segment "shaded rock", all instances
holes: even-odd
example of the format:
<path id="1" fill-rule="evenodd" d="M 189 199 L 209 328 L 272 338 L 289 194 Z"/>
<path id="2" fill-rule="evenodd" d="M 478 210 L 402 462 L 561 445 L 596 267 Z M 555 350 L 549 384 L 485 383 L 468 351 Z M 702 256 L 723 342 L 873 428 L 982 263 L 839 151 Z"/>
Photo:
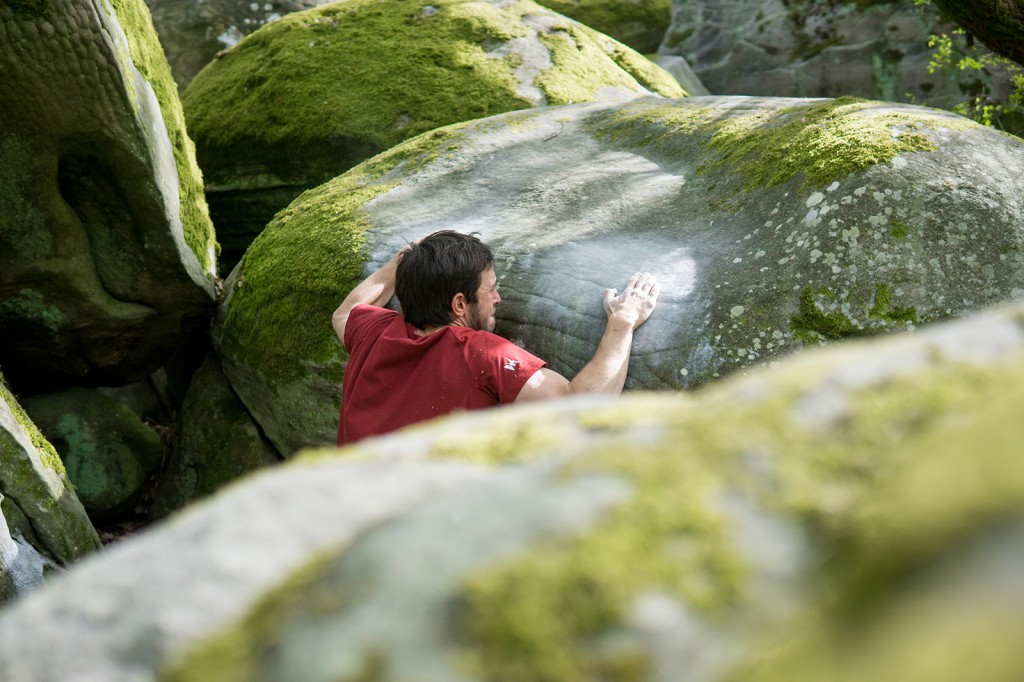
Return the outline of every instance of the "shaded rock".
<path id="1" fill-rule="evenodd" d="M 5 519 L 17 521 L 12 525 L 35 543 L 38 550 L 63 565 L 70 564 L 100 547 L 99 538 L 67 477 L 64 467 L 52 446 L 42 435 L 4 385 L 0 376 L 0 494 L 4 495 L 2 510 Z M 25 533 L 26 526 L 33 532 Z"/>
<path id="2" fill-rule="evenodd" d="M 125 510 L 130 506 L 149 477 L 160 466 L 165 445 L 159 435 L 141 421 L 128 405 L 89 389 L 75 388 L 58 393 L 28 398 L 23 401 L 25 410 L 58 452 L 81 502 L 92 518 L 102 518 Z"/>
<path id="3" fill-rule="evenodd" d="M 177 440 L 154 496 L 152 512 L 155 517 L 163 516 L 195 499 L 206 496 L 233 480 L 279 461 L 280 455 L 262 435 L 257 425 L 231 388 L 215 356 L 210 355 L 194 376 L 181 410 Z"/>
<path id="4" fill-rule="evenodd" d="M 154 674 L 167 681 L 396 679 L 453 680 L 623 679 L 646 680 L 804 679 L 803 669 L 847 680 L 835 657 L 871 677 L 914 679 L 935 668 L 963 680 L 981 665 L 987 679 L 1012 680 L 1019 671 L 1021 520 L 1024 516 L 1024 478 L 1016 427 L 1024 400 L 1024 303 L 918 332 L 809 353 L 696 394 L 585 398 L 484 411 L 443 419 L 341 451 L 325 450 L 255 477 L 85 565 L 0 614 L 0 674 L 13 679 L 62 679 L 71 674 L 116 682 Z"/>
<path id="5" fill-rule="evenodd" d="M 12 382 L 34 386 L 84 379 L 96 383 L 129 383 L 155 370 L 182 341 L 203 330 L 213 298 L 214 237 L 202 192 L 202 184 L 173 83 L 142 0 L 84 1 L 0 3 L 0 63 L 5 85 L 0 96 L 0 166 L 5 180 L 0 188 L 0 354 Z"/>
<path id="6" fill-rule="evenodd" d="M 334 441 L 345 354 L 330 325 L 331 314 L 350 289 L 408 241 L 445 227 L 479 234 L 494 248 L 503 301 L 497 308 L 498 332 L 548 361 L 551 368 L 571 378 L 592 358 L 604 326 L 602 288 L 621 287 L 635 270 L 649 270 L 663 283 L 659 309 L 636 335 L 626 387 L 654 389 L 690 388 L 807 345 L 867 334 L 907 329 L 1024 293 L 1024 143 L 956 116 L 923 108 L 846 99 L 821 101 L 742 98 L 689 98 L 683 100 L 581 105 L 513 113 L 435 131 L 396 148 L 302 196 L 277 216 L 229 278 L 214 333 L 225 371 L 236 391 L 280 452 Z"/>
<path id="7" fill-rule="evenodd" d="M 183 102 L 206 183 L 206 194 L 224 251 L 225 262 L 232 265 L 274 214 L 303 191 L 404 140 L 440 126 L 516 109 L 591 100 L 629 99 L 654 93 L 677 98 L 686 94 L 669 74 L 621 43 L 526 0 L 512 4 L 495 0 L 403 0 L 381 4 L 375 0 L 352 0 L 290 15 L 263 27 L 204 69 L 183 93 Z"/>
<path id="8" fill-rule="evenodd" d="M 641 53 L 653 53 L 658 49 L 671 22 L 671 0 L 641 0 L 626 2 L 619 0 L 542 0 L 539 4 L 582 23 L 623 43 Z"/>
<path id="9" fill-rule="evenodd" d="M 181 89 L 185 88 L 198 72 L 221 51 L 234 46 L 243 38 L 263 26 L 287 14 L 326 4 L 332 0 L 262 0 L 258 3 L 242 0 L 145 0 L 152 14 L 152 19 L 176 82 Z"/>
<path id="10" fill-rule="evenodd" d="M 893 101 L 910 101 L 950 109 L 978 87 L 977 77 L 928 72 L 933 50 L 928 44 L 929 35 L 950 30 L 932 6 L 898 2 L 846 0 L 673 0 L 671 24 L 658 53 L 682 56 L 713 94 L 816 97 L 851 95 Z M 988 83 L 989 89 L 1009 91 L 1009 83 Z"/>

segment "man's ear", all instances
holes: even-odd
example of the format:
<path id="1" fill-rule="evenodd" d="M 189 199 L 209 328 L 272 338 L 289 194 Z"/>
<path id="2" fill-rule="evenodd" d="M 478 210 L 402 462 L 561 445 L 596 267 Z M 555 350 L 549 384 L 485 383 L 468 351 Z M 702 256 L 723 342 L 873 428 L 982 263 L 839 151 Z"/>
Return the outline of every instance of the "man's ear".
<path id="1" fill-rule="evenodd" d="M 458 292 L 453 297 L 450 304 L 450 310 L 453 321 L 460 320 L 464 318 L 467 312 L 468 304 L 466 297 L 462 292 Z"/>

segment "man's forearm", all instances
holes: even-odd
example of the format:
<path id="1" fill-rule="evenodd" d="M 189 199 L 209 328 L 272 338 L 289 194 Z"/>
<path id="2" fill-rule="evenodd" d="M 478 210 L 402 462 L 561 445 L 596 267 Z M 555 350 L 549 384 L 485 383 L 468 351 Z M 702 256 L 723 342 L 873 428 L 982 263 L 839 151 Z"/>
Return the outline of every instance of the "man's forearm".
<path id="1" fill-rule="evenodd" d="M 612 316 L 609 320 L 594 356 L 569 383 L 570 393 L 604 393 L 619 394 L 623 389 L 627 373 L 633 337 L 634 325 L 633 321 Z"/>
<path id="2" fill-rule="evenodd" d="M 332 324 L 339 339 L 344 343 L 344 332 L 348 317 L 354 307 L 361 304 L 382 307 L 387 304 L 394 294 L 397 266 L 402 250 L 383 266 L 355 287 L 346 297 L 334 313 L 332 319 Z"/>

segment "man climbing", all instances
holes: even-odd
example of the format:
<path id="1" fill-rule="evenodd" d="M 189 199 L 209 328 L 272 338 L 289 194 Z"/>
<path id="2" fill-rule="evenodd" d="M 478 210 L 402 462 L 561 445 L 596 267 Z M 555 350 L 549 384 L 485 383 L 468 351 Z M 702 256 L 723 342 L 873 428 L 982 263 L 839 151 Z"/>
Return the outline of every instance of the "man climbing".
<path id="1" fill-rule="evenodd" d="M 354 288 L 333 315 L 332 326 L 350 354 L 344 378 L 338 437 L 339 446 L 461 409 L 478 409 L 502 403 L 537 400 L 583 393 L 620 393 L 625 381 L 634 331 L 649 317 L 656 305 L 660 286 L 649 273 L 635 273 L 620 295 L 613 289 L 604 290 L 604 306 L 608 321 L 594 356 L 571 381 L 545 367 L 546 363 L 493 332 L 495 307 L 500 301 L 490 248 L 474 236 L 442 230 L 402 249 L 389 262 Z M 404 315 L 382 308 L 396 294 Z"/>

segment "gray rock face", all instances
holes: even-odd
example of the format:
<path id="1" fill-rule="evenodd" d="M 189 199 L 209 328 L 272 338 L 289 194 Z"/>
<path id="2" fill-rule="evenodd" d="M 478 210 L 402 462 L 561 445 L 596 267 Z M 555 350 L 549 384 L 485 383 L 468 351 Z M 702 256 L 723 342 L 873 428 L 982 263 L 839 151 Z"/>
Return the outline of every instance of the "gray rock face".
<path id="1" fill-rule="evenodd" d="M 89 389 L 76 388 L 57 393 L 30 397 L 22 401 L 26 412 L 59 454 L 81 502 L 92 518 L 97 519 L 125 511 L 136 498 L 147 479 L 160 465 L 164 457 L 164 443 L 159 435 L 139 419 L 128 405 Z"/>
<path id="2" fill-rule="evenodd" d="M 0 3 L 0 64 L 5 84 L 0 95 L 0 169 L 5 179 L 0 191 L 0 354 L 12 382 L 31 377 L 34 389 L 47 382 L 86 379 L 99 383 L 127 383 L 154 371 L 183 340 L 204 326 L 213 297 L 214 241 L 194 157 L 172 81 L 141 0 L 117 2 L 118 10 L 99 0 Z"/>
<path id="3" fill-rule="evenodd" d="M 602 288 L 621 287 L 635 270 L 651 271 L 663 284 L 658 310 L 636 335 L 626 387 L 652 389 L 691 388 L 808 345 L 860 335 L 902 330 L 958 314 L 1024 292 L 1024 143 L 953 115 L 917 107 L 848 100 L 689 98 L 685 100 L 583 105 L 515 113 L 449 128 L 410 142 L 307 194 L 278 215 L 230 278 L 215 333 L 226 373 L 243 401 L 281 452 L 333 441 L 345 355 L 329 324 L 330 315 L 354 284 L 379 266 L 408 241 L 445 227 L 479 234 L 495 249 L 502 302 L 497 308 L 498 332 L 548 361 L 551 368 L 571 378 L 593 355 L 604 326 Z"/>
<path id="4" fill-rule="evenodd" d="M 848 670 L 910 680 L 937 668 L 960 680 L 981 668 L 987 679 L 1010 682 L 1021 669 L 1019 652 L 1024 484 L 1016 425 L 1024 399 L 1024 303 L 917 332 L 809 353 L 697 394 L 597 397 L 471 413 L 336 452 L 326 451 L 258 475 L 97 558 L 0 614 L 0 673 L 5 679 L 197 682 L 224 680 L 418 679 L 430 682 L 502 679 L 757 680 L 846 678 Z"/>
<path id="5" fill-rule="evenodd" d="M 959 85 L 953 77 L 927 73 L 932 51 L 927 45 L 928 35 L 950 27 L 941 25 L 936 11 L 931 6 L 917 7 L 911 3 L 791 0 L 673 0 L 673 20 L 658 54 L 683 56 L 706 87 L 715 94 L 815 97 L 857 96 L 894 101 L 908 100 L 948 109 L 965 98 Z"/>
<path id="6" fill-rule="evenodd" d="M 263 0 L 257 3 L 246 0 L 145 0 L 152 14 L 153 22 L 175 79 L 180 89 L 184 89 L 196 74 L 221 51 L 234 46 L 243 38 L 264 25 L 290 13 L 326 4 L 332 0 Z"/>
<path id="7" fill-rule="evenodd" d="M 100 548 L 99 538 L 76 495 L 57 454 L 44 438 L 0 380 L 0 493 L 4 497 L 2 514 L 7 521 L 19 521 L 10 525 L 33 541 L 39 551 L 62 564 L 69 564 Z"/>

